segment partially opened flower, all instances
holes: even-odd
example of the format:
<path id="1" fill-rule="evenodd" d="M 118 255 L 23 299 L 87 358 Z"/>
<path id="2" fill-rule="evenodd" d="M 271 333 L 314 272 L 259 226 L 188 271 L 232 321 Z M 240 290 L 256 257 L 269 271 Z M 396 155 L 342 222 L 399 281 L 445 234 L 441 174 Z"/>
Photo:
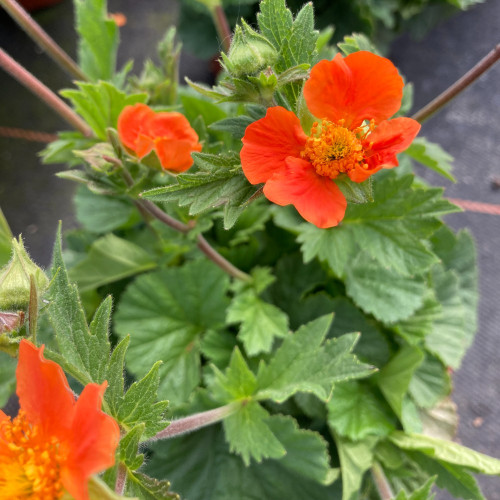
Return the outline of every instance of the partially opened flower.
<path id="1" fill-rule="evenodd" d="M 88 500 L 87 482 L 92 475 L 108 468 L 114 464 L 115 451 L 119 441 L 119 428 L 115 420 L 101 411 L 101 400 L 107 384 L 88 384 L 76 401 L 61 367 L 43 356 L 43 346 L 38 349 L 31 343 L 23 339 L 20 344 L 17 377 L 17 391 L 21 408 L 17 417 L 11 419 L 0 410 L 0 498 L 12 500 L 57 500 L 67 493 L 76 500 Z"/>
<path id="2" fill-rule="evenodd" d="M 196 133 L 185 116 L 177 112 L 156 112 L 146 105 L 141 103 L 131 106 L 125 106 L 118 119 L 118 130 L 120 139 L 126 148 L 137 155 L 141 160 L 153 151 L 155 152 L 163 169 L 174 172 L 184 172 L 194 164 L 190 154 L 195 151 L 201 151 L 202 146 Z"/>
<path id="3" fill-rule="evenodd" d="M 353 182 L 362 182 L 382 168 L 391 168 L 398 165 L 396 154 L 408 148 L 420 129 L 418 122 L 409 118 L 388 119 L 400 108 L 404 84 L 395 67 L 389 60 L 366 51 L 360 51 L 344 57 L 338 53 L 332 61 L 324 60 L 313 66 L 309 79 L 305 83 L 303 93 L 308 109 L 318 120 L 313 126 L 309 135 L 305 134 L 296 115 L 280 106 L 269 108 L 265 117 L 249 125 L 242 140 L 241 161 L 244 174 L 251 184 L 265 183 L 263 193 L 269 200 L 279 205 L 293 204 L 303 218 L 321 228 L 333 227 L 343 219 L 347 205 L 346 199 L 334 179 L 346 174 Z"/>

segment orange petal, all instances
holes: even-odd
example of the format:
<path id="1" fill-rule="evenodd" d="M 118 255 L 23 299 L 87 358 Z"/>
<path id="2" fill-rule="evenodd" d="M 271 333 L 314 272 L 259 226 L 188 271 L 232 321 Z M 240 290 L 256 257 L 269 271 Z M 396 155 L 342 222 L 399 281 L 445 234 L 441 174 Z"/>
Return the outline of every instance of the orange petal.
<path id="1" fill-rule="evenodd" d="M 176 139 L 189 141 L 194 143 L 198 142 L 199 138 L 197 134 L 190 124 L 186 117 L 180 113 L 176 112 L 160 112 L 155 114 L 148 124 L 148 132 L 151 137 L 155 138 Z"/>
<path id="2" fill-rule="evenodd" d="M 187 140 L 169 139 L 160 139 L 155 141 L 155 149 L 163 169 L 175 172 L 184 172 L 192 166 L 193 162 L 191 155 L 192 152 L 197 151 L 201 151 L 201 144 L 192 142 Z"/>
<path id="3" fill-rule="evenodd" d="M 274 174 L 285 168 L 285 160 L 288 156 L 300 157 L 300 153 L 303 149 L 307 138 L 302 129 L 299 120 L 295 114 L 281 107 L 277 106 L 268 109 L 265 117 L 253 123 L 248 126 L 242 139 L 243 145 L 240 155 L 243 171 L 250 183 L 257 184 L 267 181 Z"/>
<path id="4" fill-rule="evenodd" d="M 364 119 L 373 120 L 377 123 L 390 117 L 400 108 L 404 83 L 396 68 L 390 60 L 367 51 L 360 51 L 351 54 L 344 58 L 338 53 L 332 61 L 323 60 L 316 64 L 311 70 L 310 76 L 304 86 L 304 96 L 308 107 L 312 114 L 320 119 L 325 118 L 335 123 L 342 119 L 346 120 L 344 125 L 351 129 L 360 126 Z"/>
<path id="5" fill-rule="evenodd" d="M 286 168 L 282 171 L 277 173 L 265 183 L 264 194 L 269 200 L 281 206 L 293 204 L 304 219 L 320 228 L 326 228 L 335 226 L 343 219 L 347 205 L 346 199 L 338 187 L 330 178 L 318 175 L 308 161 L 290 157 L 286 161 Z"/>
<path id="6" fill-rule="evenodd" d="M 43 355 L 44 345 L 38 349 L 30 342 L 24 339 L 20 342 L 18 367 L 16 372 L 17 382 L 17 394 L 19 398 L 21 409 L 25 411 L 29 422 L 40 425 L 44 433 L 64 439 L 73 416 L 74 406 L 74 397 L 62 368 L 55 362 L 45 359 Z"/>
<path id="7" fill-rule="evenodd" d="M 372 133 L 367 136 L 363 143 L 366 152 L 365 161 L 368 166 L 367 170 L 360 166 L 355 170 L 349 172 L 349 177 L 356 182 L 361 182 L 382 168 L 391 168 L 398 165 L 397 154 L 408 148 L 418 133 L 421 127 L 418 122 L 410 118 L 403 117 L 381 122 Z"/>
<path id="8" fill-rule="evenodd" d="M 113 418 L 101 411 L 102 398 L 108 382 L 102 384 L 88 384 L 82 392 L 75 405 L 75 412 L 70 434 L 67 443 L 68 455 L 61 472 L 61 478 L 64 486 L 76 500 L 87 500 L 87 481 L 93 474 L 105 470 L 113 465 L 115 461 L 115 453 L 120 437 L 120 431 L 117 423 Z"/>
<path id="9" fill-rule="evenodd" d="M 120 139 L 123 144 L 134 152 L 136 151 L 136 143 L 140 134 L 144 134 L 147 128 L 149 120 L 153 118 L 155 114 L 153 110 L 146 105 L 141 103 L 139 103 L 132 106 L 126 106 L 119 116 L 117 126 Z"/>

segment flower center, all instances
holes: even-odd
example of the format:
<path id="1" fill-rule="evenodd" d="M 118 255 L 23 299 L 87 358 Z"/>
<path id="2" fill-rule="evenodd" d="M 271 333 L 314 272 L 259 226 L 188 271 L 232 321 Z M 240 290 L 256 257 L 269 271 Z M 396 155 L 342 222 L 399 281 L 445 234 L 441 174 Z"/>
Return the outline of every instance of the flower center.
<path id="1" fill-rule="evenodd" d="M 54 438 L 48 442 L 40 435 L 38 427 L 30 424 L 21 409 L 18 416 L 12 420 L 6 419 L 0 423 L 0 498 L 15 500 L 57 500 L 63 495 L 63 487 L 60 478 L 60 453 L 58 443 Z"/>
<path id="2" fill-rule="evenodd" d="M 343 126 L 343 119 L 336 124 L 327 120 L 323 120 L 320 124 L 315 122 L 312 127 L 311 133 L 306 142 L 305 148 L 300 155 L 312 164 L 318 174 L 324 176 L 334 179 L 341 173 L 347 173 L 363 161 L 364 156 L 363 147 L 361 142 L 365 134 L 363 128 L 357 128 L 352 131 Z"/>

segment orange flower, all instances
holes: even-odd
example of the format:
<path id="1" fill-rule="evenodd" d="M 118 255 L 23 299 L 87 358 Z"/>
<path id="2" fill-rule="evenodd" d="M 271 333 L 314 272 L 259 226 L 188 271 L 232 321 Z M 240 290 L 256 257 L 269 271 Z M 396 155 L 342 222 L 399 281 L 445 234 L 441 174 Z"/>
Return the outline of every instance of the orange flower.
<path id="1" fill-rule="evenodd" d="M 59 365 L 43 357 L 43 346 L 38 349 L 31 343 L 23 339 L 20 344 L 17 372 L 17 391 L 21 408 L 17 417 L 12 420 L 0 410 L 0 498 L 12 500 L 57 500 L 67 491 L 76 500 L 88 500 L 87 482 L 91 475 L 106 469 L 114 464 L 114 457 L 120 434 L 118 425 L 112 418 L 101 411 L 101 399 L 107 384 L 88 384 L 76 402 L 63 371 Z"/>
<path id="2" fill-rule="evenodd" d="M 251 184 L 265 183 L 264 194 L 269 200 L 279 205 L 293 204 L 303 218 L 321 228 L 333 227 L 343 219 L 347 205 L 346 199 L 334 180 L 340 175 L 347 175 L 353 182 L 362 182 L 382 168 L 391 168 L 398 165 L 396 154 L 408 148 L 420 129 L 418 122 L 409 118 L 388 119 L 400 108 L 404 84 L 395 67 L 389 60 L 366 51 L 360 51 L 344 57 L 338 53 L 332 61 L 322 60 L 313 67 L 309 78 L 305 83 L 303 93 L 308 109 L 319 121 L 314 123 L 309 136 L 304 133 L 299 120 L 295 114 L 279 106 L 268 109 L 266 116 L 248 126 L 242 140 L 241 161 L 244 174 Z"/>
<path id="3" fill-rule="evenodd" d="M 194 151 L 201 151 L 202 146 L 198 141 L 198 136 L 187 120 L 182 114 L 175 112 L 156 112 L 144 104 L 139 103 L 132 106 L 125 106 L 118 119 L 118 130 L 120 139 L 124 145 L 141 159 L 154 150 L 163 169 L 174 172 L 184 172 L 192 166 L 193 162 L 190 154 Z"/>

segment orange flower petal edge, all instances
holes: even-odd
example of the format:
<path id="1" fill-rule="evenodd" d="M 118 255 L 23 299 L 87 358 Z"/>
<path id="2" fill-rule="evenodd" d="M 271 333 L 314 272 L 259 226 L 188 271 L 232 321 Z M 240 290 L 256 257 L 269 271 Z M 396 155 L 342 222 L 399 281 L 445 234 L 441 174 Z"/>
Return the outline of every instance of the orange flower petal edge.
<path id="1" fill-rule="evenodd" d="M 143 103 L 133 105 L 124 107 L 118 119 L 118 131 L 121 142 L 131 152 L 141 159 L 154 150 L 163 169 L 174 172 L 183 172 L 192 166 L 193 161 L 190 155 L 195 151 L 202 151 L 198 136 L 187 120 L 182 114 L 175 112 L 156 112 Z M 171 145 L 165 148 L 165 142 Z M 175 141 L 179 144 L 172 145 Z"/>
<path id="2" fill-rule="evenodd" d="M 0 412 L 0 498 L 15 500 L 31 500 L 60 499 L 66 490 L 76 500 L 88 500 L 87 482 L 91 475 L 106 469 L 114 464 L 114 458 L 120 435 L 119 427 L 115 420 L 100 410 L 102 397 L 107 384 L 88 384 L 76 402 L 62 368 L 54 362 L 43 358 L 43 347 L 37 348 L 31 343 L 23 339 L 20 344 L 17 377 L 17 391 L 20 402 L 20 410 L 17 417 L 11 419 Z"/>
<path id="3" fill-rule="evenodd" d="M 302 131 L 298 117 L 292 112 L 278 106 L 269 108 L 265 117 L 248 126 L 242 139 L 243 145 L 240 155 L 243 172 L 251 184 L 265 183 L 263 193 L 271 201 L 279 205 L 292 204 L 306 220 L 321 228 L 333 227 L 341 221 L 346 209 L 346 199 L 334 181 L 337 177 L 345 175 L 355 182 L 362 182 L 382 168 L 392 168 L 398 164 L 396 155 L 408 148 L 420 129 L 420 124 L 411 118 L 388 119 L 399 109 L 402 97 L 403 82 L 394 65 L 387 59 L 365 51 L 360 51 L 344 58 L 338 53 L 332 61 L 323 60 L 312 68 L 310 77 L 304 85 L 304 98 L 309 109 L 318 120 L 313 124 L 309 137 Z"/>

